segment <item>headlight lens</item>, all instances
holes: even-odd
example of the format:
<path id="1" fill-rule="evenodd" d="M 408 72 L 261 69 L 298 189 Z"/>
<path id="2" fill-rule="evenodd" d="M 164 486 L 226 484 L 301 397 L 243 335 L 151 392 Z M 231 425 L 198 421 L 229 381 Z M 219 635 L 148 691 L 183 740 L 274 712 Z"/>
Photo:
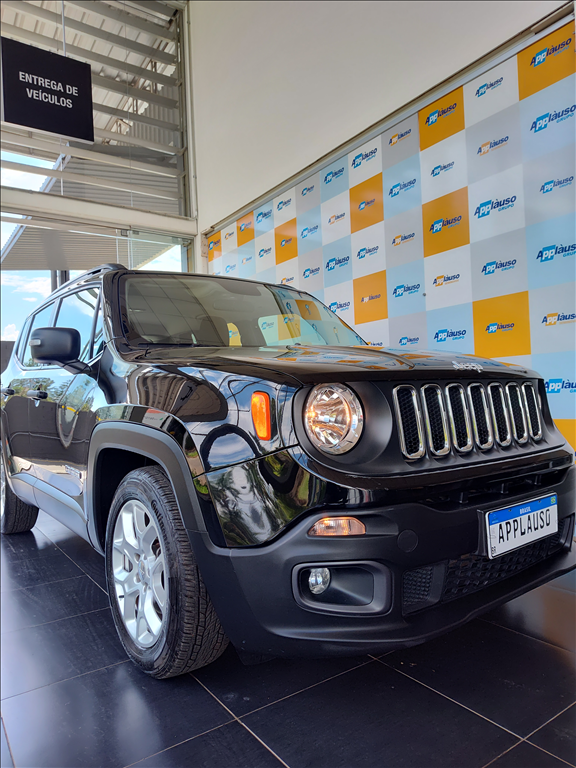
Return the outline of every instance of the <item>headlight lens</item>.
<path id="1" fill-rule="evenodd" d="M 313 445 L 322 452 L 330 454 L 341 454 L 351 450 L 358 441 L 361 435 L 363 427 L 363 416 L 362 407 L 358 398 L 348 387 L 337 384 L 317 385 L 311 392 L 306 402 L 304 420 L 307 434 Z"/>

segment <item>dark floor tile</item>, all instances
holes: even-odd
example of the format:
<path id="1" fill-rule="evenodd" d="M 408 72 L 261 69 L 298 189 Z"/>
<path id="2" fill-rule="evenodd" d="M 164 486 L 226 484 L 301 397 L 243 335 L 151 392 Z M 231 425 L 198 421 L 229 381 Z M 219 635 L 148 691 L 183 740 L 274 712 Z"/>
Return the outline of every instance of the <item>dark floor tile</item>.
<path id="1" fill-rule="evenodd" d="M 82 768 L 90 766 L 101 768 L 125 766 L 227 722 L 231 717 L 217 701 L 188 675 L 158 682 L 144 674 L 131 661 L 14 697 L 3 702 L 3 716 L 16 766 L 41 766 L 45 768 Z"/>
<path id="2" fill-rule="evenodd" d="M 108 597 L 94 582 L 84 575 L 70 579 L 18 590 L 4 592 L 1 602 L 1 633 L 9 632 L 63 619 L 108 607 Z"/>
<path id="3" fill-rule="evenodd" d="M 576 704 L 572 707 L 559 715 L 556 718 L 528 738 L 530 742 L 539 746 L 553 754 L 572 764 L 576 764 Z"/>
<path id="4" fill-rule="evenodd" d="M 31 559 L 13 560 L 2 558 L 0 583 L 2 592 L 54 582 L 82 575 L 82 571 L 62 552 L 53 555 Z"/>
<path id="5" fill-rule="evenodd" d="M 514 630 L 567 650 L 576 651 L 576 602 L 574 592 L 554 586 L 555 582 L 551 583 L 526 594 L 484 615 L 483 619 Z"/>
<path id="6" fill-rule="evenodd" d="M 381 662 L 396 668 L 523 737 L 537 728 L 575 700 L 574 654 L 484 621 L 476 621 L 439 638 L 414 648 L 398 651 L 384 658 Z"/>
<path id="7" fill-rule="evenodd" d="M 105 591 L 107 591 L 104 557 L 97 552 L 90 544 L 79 537 L 75 537 L 59 543 L 58 546 L 66 555 L 72 559 L 75 564 Z"/>
<path id="8" fill-rule="evenodd" d="M 53 542 L 39 530 L 35 529 L 26 533 L 8 535 L 2 534 L 0 538 L 0 551 L 2 559 L 6 559 L 11 561 L 25 558 L 29 560 L 40 557 L 58 554 L 58 550 Z"/>
<path id="9" fill-rule="evenodd" d="M 280 761 L 242 726 L 238 722 L 233 722 L 137 763 L 138 768 L 181 768 L 187 766 L 198 768 L 278 768 L 282 765 Z"/>
<path id="10" fill-rule="evenodd" d="M 367 656 L 360 657 L 310 660 L 281 660 L 277 659 L 258 665 L 244 666 L 230 645 L 222 658 L 211 665 L 193 673 L 204 685 L 236 715 L 240 716 L 361 664 L 370 661 Z"/>
<path id="11" fill-rule="evenodd" d="M 14 768 L 12 759 L 7 741 L 3 723 L 0 727 L 0 764 L 1 768 Z"/>
<path id="12" fill-rule="evenodd" d="M 490 764 L 490 768 L 567 768 L 565 763 L 553 756 L 548 754 L 526 742 L 520 742 L 519 744 Z"/>
<path id="13" fill-rule="evenodd" d="M 13 696 L 33 689 L 95 670 L 125 660 L 126 654 L 118 638 L 109 609 L 104 609 L 95 612 L 9 633 L 2 635 L 2 698 Z"/>
<path id="14" fill-rule="evenodd" d="M 370 766 L 392 768 L 450 768 L 479 768 L 498 756 L 516 741 L 515 737 L 480 717 L 378 662 L 374 661 L 246 716 L 243 720 L 277 755 L 293 768 L 329 768 L 346 767 L 363 768 Z"/>

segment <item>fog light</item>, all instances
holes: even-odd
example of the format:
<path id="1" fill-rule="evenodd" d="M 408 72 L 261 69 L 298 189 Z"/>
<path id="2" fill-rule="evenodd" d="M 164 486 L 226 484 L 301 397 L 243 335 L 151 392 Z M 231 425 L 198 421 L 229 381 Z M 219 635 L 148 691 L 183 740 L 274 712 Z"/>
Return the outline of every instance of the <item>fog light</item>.
<path id="1" fill-rule="evenodd" d="M 330 572 L 328 568 L 312 568 L 310 572 L 308 583 L 311 592 L 316 595 L 322 594 L 328 587 L 330 583 Z"/>

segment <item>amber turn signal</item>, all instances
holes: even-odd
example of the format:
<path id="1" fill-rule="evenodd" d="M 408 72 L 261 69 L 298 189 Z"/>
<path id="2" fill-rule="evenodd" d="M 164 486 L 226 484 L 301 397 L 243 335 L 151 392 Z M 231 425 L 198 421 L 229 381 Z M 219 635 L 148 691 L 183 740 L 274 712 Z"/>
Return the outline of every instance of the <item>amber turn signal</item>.
<path id="1" fill-rule="evenodd" d="M 318 536 L 351 536 L 364 535 L 366 531 L 365 525 L 358 519 L 351 517 L 334 517 L 330 518 L 324 518 L 316 522 L 308 532 L 309 535 Z"/>
<path id="2" fill-rule="evenodd" d="M 269 441 L 271 438 L 270 398 L 268 394 L 263 392 L 253 392 L 251 400 L 251 413 L 256 433 L 260 440 L 264 440 Z"/>

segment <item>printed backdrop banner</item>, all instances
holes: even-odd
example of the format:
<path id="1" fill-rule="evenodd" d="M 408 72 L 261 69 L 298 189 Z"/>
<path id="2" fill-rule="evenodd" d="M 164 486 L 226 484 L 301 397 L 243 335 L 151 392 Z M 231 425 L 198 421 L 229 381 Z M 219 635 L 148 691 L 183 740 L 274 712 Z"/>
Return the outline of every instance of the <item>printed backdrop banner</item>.
<path id="1" fill-rule="evenodd" d="M 284 284 L 314 294 L 371 344 L 413 351 L 425 348 L 479 355 L 535 368 L 545 379 L 552 413 L 560 430 L 576 449 L 576 207 L 575 203 L 576 67 L 574 20 L 487 72 L 445 96 L 208 238 L 209 272 Z"/>

